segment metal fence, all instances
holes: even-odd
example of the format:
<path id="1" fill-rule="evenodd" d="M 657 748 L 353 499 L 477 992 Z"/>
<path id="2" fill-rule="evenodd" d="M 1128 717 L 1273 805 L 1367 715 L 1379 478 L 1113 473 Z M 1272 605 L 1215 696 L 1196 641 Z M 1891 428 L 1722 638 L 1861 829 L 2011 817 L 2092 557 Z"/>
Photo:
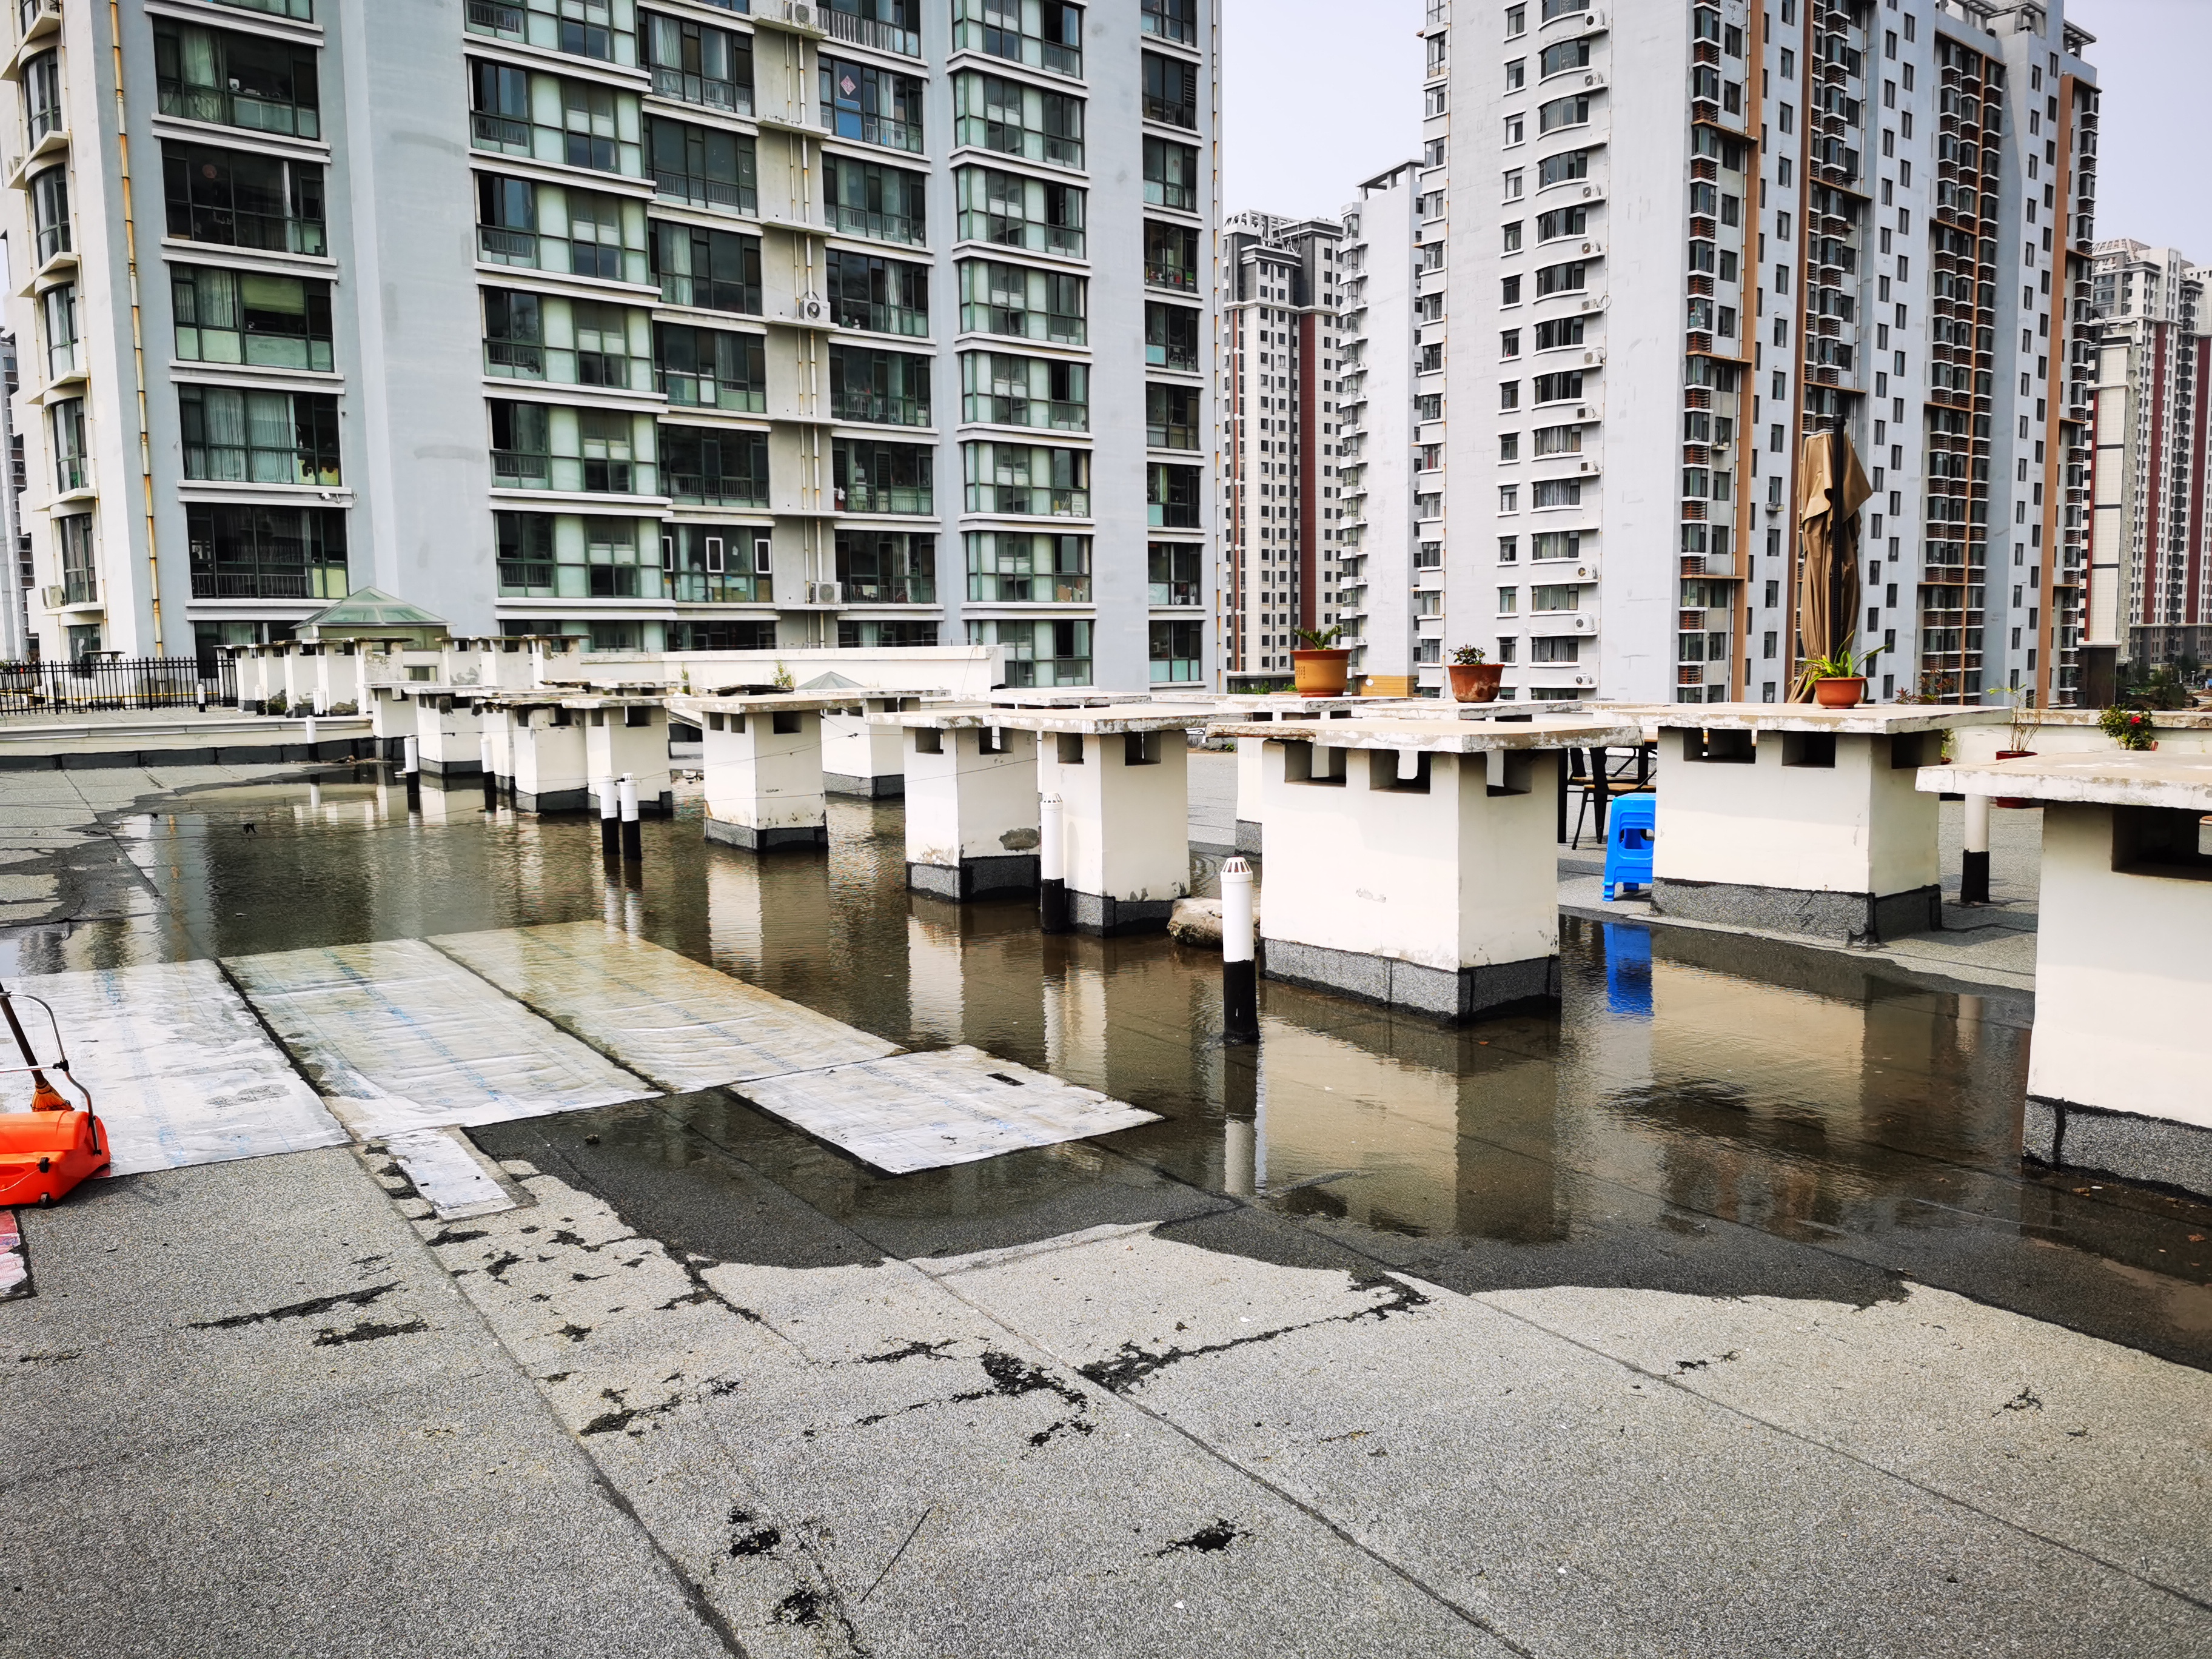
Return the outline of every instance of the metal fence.
<path id="1" fill-rule="evenodd" d="M 168 656 L 133 659 L 94 653 L 69 661 L 30 660 L 0 664 L 0 716 L 35 714 L 62 715 L 91 710 L 234 706 L 237 702 L 236 665 L 230 656 Z"/>

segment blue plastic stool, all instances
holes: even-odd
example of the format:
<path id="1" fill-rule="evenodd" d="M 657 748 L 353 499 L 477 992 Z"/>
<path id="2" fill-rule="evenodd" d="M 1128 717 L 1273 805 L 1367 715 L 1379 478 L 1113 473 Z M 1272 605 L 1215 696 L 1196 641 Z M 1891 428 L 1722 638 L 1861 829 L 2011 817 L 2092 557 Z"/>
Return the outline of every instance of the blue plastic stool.
<path id="1" fill-rule="evenodd" d="M 1656 828 L 1656 796 L 1646 793 L 1617 797 L 1610 805 L 1607 817 L 1607 838 L 1604 872 L 1604 900 L 1613 902 L 1622 886 L 1648 890 L 1652 878 Z"/>

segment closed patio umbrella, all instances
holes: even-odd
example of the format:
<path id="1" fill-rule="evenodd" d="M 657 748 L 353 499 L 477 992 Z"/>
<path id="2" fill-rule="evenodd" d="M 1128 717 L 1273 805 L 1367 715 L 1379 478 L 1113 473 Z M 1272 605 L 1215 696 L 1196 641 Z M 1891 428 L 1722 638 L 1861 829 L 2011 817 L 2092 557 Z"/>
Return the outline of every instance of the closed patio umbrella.
<path id="1" fill-rule="evenodd" d="M 1805 551 L 1799 580 L 1797 626 L 1800 664 L 1813 658 L 1834 655 L 1851 641 L 1861 592 L 1857 556 L 1858 511 L 1872 490 L 1848 436 L 1838 429 L 1806 436 L 1802 448 L 1797 504 Z M 1791 689 L 1792 701 L 1810 701 L 1814 693 L 1802 678 Z"/>

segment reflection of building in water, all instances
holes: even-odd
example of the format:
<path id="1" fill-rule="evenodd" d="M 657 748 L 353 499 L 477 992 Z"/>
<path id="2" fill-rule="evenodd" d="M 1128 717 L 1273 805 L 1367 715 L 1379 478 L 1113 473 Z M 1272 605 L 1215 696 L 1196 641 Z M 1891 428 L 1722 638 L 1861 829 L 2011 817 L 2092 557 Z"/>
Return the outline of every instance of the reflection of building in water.
<path id="1" fill-rule="evenodd" d="M 1267 1191 L 1289 1194 L 1285 1206 L 1407 1235 L 1459 1235 L 1533 1243 L 1565 1237 L 1567 1211 L 1555 1188 L 1557 1078 L 1542 1027 L 1526 1021 L 1494 1022 L 1483 1029 L 1494 1036 L 1378 1017 L 1341 1033 L 1312 1030 L 1273 1016 L 1264 1024 L 1259 1147 Z M 1290 1000 L 1270 987 L 1271 1012 Z M 1291 1019 L 1308 1018 L 1317 1007 L 1289 1010 Z"/>

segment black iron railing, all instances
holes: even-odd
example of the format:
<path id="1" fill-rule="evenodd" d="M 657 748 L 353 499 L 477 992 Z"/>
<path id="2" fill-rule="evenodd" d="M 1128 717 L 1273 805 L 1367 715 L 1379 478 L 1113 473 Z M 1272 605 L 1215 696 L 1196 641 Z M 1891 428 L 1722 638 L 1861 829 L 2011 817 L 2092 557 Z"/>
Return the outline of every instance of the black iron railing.
<path id="1" fill-rule="evenodd" d="M 236 705 L 237 690 L 234 662 L 228 655 L 184 656 L 129 659 L 94 653 L 70 661 L 31 660 L 0 664 L 0 715 L 63 714 L 85 710 Z"/>

